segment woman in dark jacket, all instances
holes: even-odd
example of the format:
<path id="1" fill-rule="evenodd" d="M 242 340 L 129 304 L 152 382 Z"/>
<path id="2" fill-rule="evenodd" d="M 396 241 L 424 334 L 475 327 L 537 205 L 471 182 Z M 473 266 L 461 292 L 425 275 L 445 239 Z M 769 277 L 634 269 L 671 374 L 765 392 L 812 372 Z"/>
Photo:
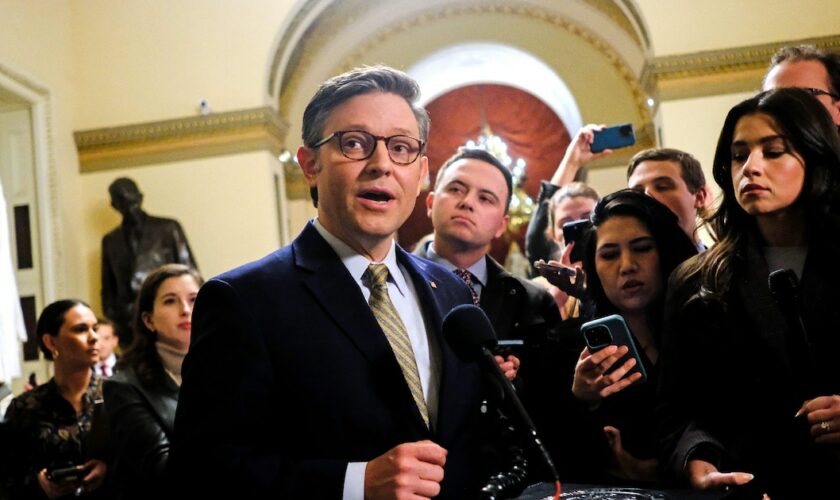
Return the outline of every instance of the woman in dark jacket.
<path id="1" fill-rule="evenodd" d="M 58 300 L 44 308 L 37 322 L 36 329 L 45 358 L 54 362 L 54 377 L 46 383 L 16 397 L 9 406 L 4 424 L 10 442 L 4 443 L 0 452 L 8 455 L 8 470 L 1 471 L 9 498 L 57 498 L 77 496 L 108 498 L 108 493 L 102 486 L 108 472 L 107 423 L 101 410 L 102 396 L 102 380 L 93 374 L 91 368 L 98 360 L 97 319 L 90 307 L 79 299 Z M 52 474 L 55 470 L 75 468 L 76 475 L 60 479 Z"/>
<path id="2" fill-rule="evenodd" d="M 840 347 L 840 265 L 840 225 L 833 214 L 840 181 L 840 138 L 823 106 L 807 90 L 790 88 L 767 92 L 741 102 L 728 113 L 719 138 L 712 171 L 723 193 L 721 205 L 710 220 L 718 244 L 675 272 L 666 307 L 660 418 L 666 463 L 673 474 L 700 489 L 749 482 L 759 492 L 767 492 L 773 498 L 822 498 L 835 495 L 840 468 L 840 371 L 836 360 Z"/>
<path id="3" fill-rule="evenodd" d="M 168 459 L 179 390 L 181 362 L 189 347 L 192 309 L 202 278 L 196 271 L 179 264 L 167 264 L 150 273 L 144 281 L 138 296 L 134 324 L 134 341 L 117 366 L 118 373 L 104 383 L 105 407 L 110 418 L 113 441 L 118 454 L 115 465 L 115 472 L 120 489 L 120 498 L 149 498 L 153 495 L 164 493 L 166 464 Z"/>
<path id="4" fill-rule="evenodd" d="M 656 437 L 654 429 L 655 391 L 657 382 L 662 310 L 668 276 L 680 263 L 696 254 L 697 249 L 681 229 L 676 216 L 664 205 L 636 190 L 625 189 L 605 196 L 596 206 L 591 215 L 592 227 L 584 237 L 584 265 L 588 298 L 584 308 L 584 321 L 619 313 L 628 325 L 648 377 L 647 382 L 635 383 L 641 374 L 631 373 L 634 361 L 618 362 L 628 352 L 626 347 L 609 346 L 593 354 L 584 346 L 582 336 L 576 332 L 576 352 L 580 353 L 575 366 L 571 389 L 576 402 L 565 414 L 577 422 L 571 425 L 566 453 L 574 460 L 575 469 L 568 477 L 574 481 L 634 485 L 650 484 L 658 479 Z"/>

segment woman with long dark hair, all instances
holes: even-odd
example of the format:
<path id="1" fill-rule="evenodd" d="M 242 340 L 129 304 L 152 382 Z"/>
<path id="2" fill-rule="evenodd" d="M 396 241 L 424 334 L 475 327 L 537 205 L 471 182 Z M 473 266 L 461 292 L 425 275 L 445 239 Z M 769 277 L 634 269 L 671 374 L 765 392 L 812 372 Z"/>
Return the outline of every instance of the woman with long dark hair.
<path id="1" fill-rule="evenodd" d="M 7 491 L 11 498 L 57 498 L 77 496 L 108 497 L 102 486 L 108 472 L 107 425 L 100 410 L 102 399 L 102 380 L 93 374 L 91 368 L 98 360 L 97 318 L 87 304 L 76 298 L 57 301 L 45 307 L 37 321 L 36 330 L 44 357 L 54 363 L 54 376 L 47 382 L 15 398 L 7 410 L 5 424 L 12 442 L 4 444 L 2 453 L 9 453 L 9 469 L 2 473 L 7 477 Z M 60 478 L 55 470 L 72 468 L 74 473 Z"/>
<path id="2" fill-rule="evenodd" d="M 840 280 L 840 224 L 833 214 L 840 181 L 840 138 L 823 106 L 805 90 L 793 88 L 764 92 L 733 107 L 726 117 L 715 152 L 713 174 L 722 191 L 722 202 L 710 222 L 718 244 L 676 271 L 666 309 L 666 329 L 662 389 L 662 435 L 669 470 L 698 489 L 749 482 L 774 498 L 814 498 L 835 487 L 840 468 L 840 372 L 837 368 L 837 354 L 840 350 L 840 294 L 836 285 Z M 770 280 L 770 273 L 777 270 L 788 270 Z"/>
<path id="3" fill-rule="evenodd" d="M 585 271 L 588 299 L 584 309 L 584 321 L 619 313 L 628 325 L 648 376 L 647 382 L 637 383 L 640 373 L 631 373 L 635 360 L 619 364 L 619 360 L 628 352 L 627 347 L 612 345 L 593 353 L 583 346 L 575 366 L 572 392 L 578 403 L 580 422 L 573 431 L 578 453 L 572 453 L 580 470 L 570 478 L 576 481 L 605 482 L 624 484 L 649 484 L 657 479 L 657 452 L 654 428 L 655 389 L 658 377 L 658 363 L 663 302 L 668 276 L 681 262 L 696 254 L 697 249 L 680 227 L 676 216 L 665 206 L 640 191 L 625 189 L 606 196 L 597 204 L 591 216 L 592 227 L 584 237 L 583 267 Z"/>
<path id="4" fill-rule="evenodd" d="M 197 271 L 180 264 L 167 264 L 151 272 L 142 283 L 135 310 L 133 343 L 119 361 L 117 374 L 104 383 L 105 404 L 110 420 L 115 447 L 118 451 L 115 464 L 115 472 L 120 489 L 120 498 L 148 498 L 154 495 L 166 493 L 165 469 L 168 459 L 181 378 L 180 374 L 181 364 L 190 344 L 192 307 L 199 288 L 203 281 Z"/>

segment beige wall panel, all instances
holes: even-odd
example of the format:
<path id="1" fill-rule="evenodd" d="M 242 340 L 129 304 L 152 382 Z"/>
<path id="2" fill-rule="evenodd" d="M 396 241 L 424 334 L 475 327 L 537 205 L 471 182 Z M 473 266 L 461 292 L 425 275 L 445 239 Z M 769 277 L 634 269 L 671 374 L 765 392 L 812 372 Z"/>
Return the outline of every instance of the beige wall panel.
<path id="1" fill-rule="evenodd" d="M 707 183 L 712 187 L 716 195 L 719 192 L 711 174 L 712 161 L 719 134 L 726 115 L 733 106 L 745 99 L 750 97 L 754 94 L 750 92 L 663 102 L 660 108 L 663 127 L 662 134 L 664 146 L 683 150 L 692 154 L 700 161 L 707 179 Z"/>
<path id="2" fill-rule="evenodd" d="M 75 63 L 72 73 L 78 92 L 75 104 L 75 130 L 95 128 L 194 115 L 200 98 L 206 98 L 213 110 L 224 111 L 261 106 L 269 103 L 267 96 L 268 69 L 274 52 L 274 40 L 295 0 L 148 0 L 138 1 L 80 0 L 71 2 Z"/>
<path id="3" fill-rule="evenodd" d="M 709 0 L 703 1 L 635 0 L 641 9 L 651 35 L 654 54 L 658 56 L 728 48 L 837 34 L 839 29 L 840 3 L 836 0 Z"/>
<path id="4" fill-rule="evenodd" d="M 279 247 L 280 241 L 273 173 L 279 166 L 269 153 L 255 152 L 152 166 L 147 166 L 85 174 L 81 179 L 83 197 L 82 223 L 76 225 L 81 233 L 83 259 L 81 267 L 87 270 L 84 280 L 85 297 L 99 310 L 100 302 L 101 237 L 122 221 L 120 215 L 111 208 L 107 189 L 112 180 L 122 176 L 134 178 L 144 196 L 143 207 L 149 214 L 177 219 L 186 233 L 203 275 L 208 278 L 244 263 L 257 259 Z"/>

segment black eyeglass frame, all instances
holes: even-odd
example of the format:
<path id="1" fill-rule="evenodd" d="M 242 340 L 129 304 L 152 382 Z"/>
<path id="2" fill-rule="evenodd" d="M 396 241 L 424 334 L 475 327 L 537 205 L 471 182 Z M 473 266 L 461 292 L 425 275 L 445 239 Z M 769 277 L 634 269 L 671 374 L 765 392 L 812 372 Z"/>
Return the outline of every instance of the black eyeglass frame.
<path id="1" fill-rule="evenodd" d="M 818 97 L 821 95 L 825 95 L 831 97 L 835 101 L 840 100 L 840 95 L 822 89 L 809 87 L 799 87 L 816 97 Z"/>
<path id="2" fill-rule="evenodd" d="M 339 142 L 339 150 L 346 158 L 359 161 L 368 159 L 373 155 L 379 142 L 384 141 L 386 150 L 391 161 L 400 165 L 409 165 L 415 162 L 424 151 L 426 143 L 413 137 L 402 134 L 393 135 L 388 137 L 375 135 L 363 130 L 343 130 L 341 131 L 336 131 L 313 144 L 312 148 L 318 148 L 326 144 L 334 138 L 338 138 Z M 359 133 L 364 134 L 373 138 L 373 147 L 369 153 L 364 157 L 356 158 L 351 157 L 346 154 L 340 144 L 342 136 L 347 133 Z M 391 155 L 391 151 L 389 147 L 389 142 L 395 138 L 404 138 L 416 141 L 419 145 L 416 156 L 407 162 L 397 161 Z"/>

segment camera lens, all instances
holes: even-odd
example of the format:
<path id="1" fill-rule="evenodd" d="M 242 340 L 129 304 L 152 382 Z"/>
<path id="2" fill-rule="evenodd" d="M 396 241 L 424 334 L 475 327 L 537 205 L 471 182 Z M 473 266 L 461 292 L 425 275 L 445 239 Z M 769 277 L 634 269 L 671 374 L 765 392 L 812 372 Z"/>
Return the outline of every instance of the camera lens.
<path id="1" fill-rule="evenodd" d="M 611 344 L 612 338 L 610 331 L 606 326 L 598 325 L 586 330 L 585 335 L 588 346 L 595 348 L 600 348 Z"/>

